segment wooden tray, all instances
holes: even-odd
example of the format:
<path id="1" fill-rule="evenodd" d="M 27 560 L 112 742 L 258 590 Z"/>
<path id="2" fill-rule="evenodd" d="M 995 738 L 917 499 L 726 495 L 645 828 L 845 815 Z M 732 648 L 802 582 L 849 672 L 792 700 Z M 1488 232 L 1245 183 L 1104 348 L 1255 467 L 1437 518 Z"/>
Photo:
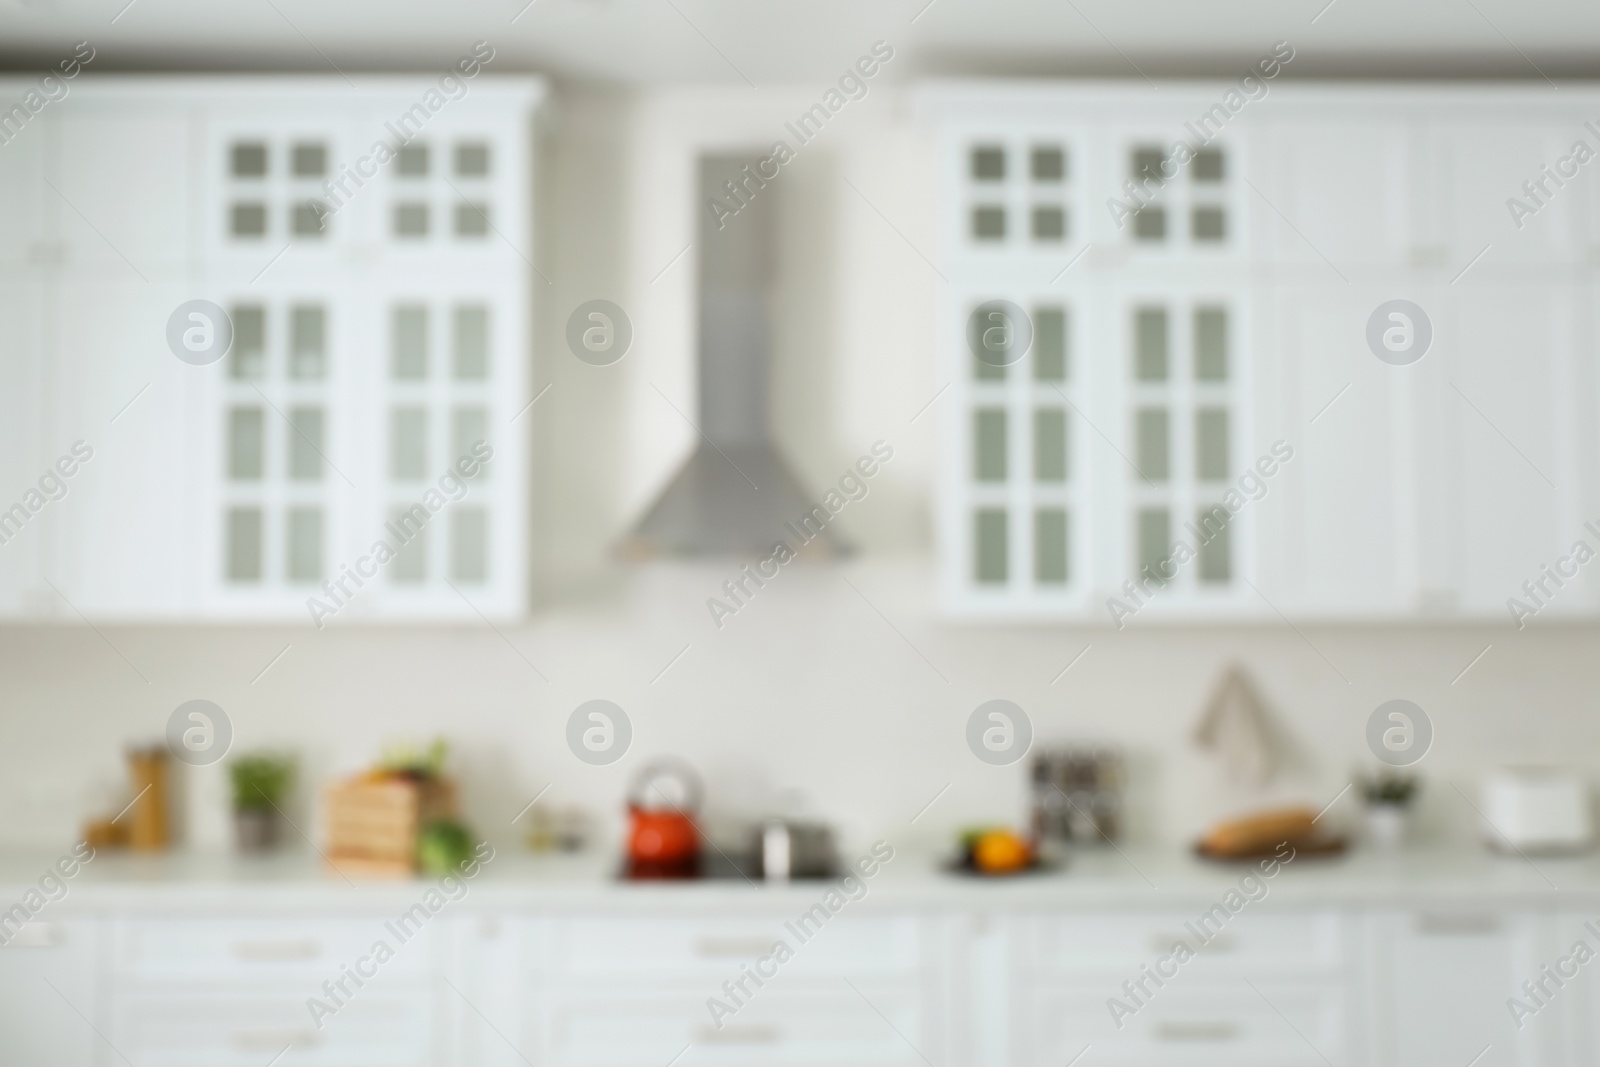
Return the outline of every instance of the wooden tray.
<path id="1" fill-rule="evenodd" d="M 1278 850 L 1284 843 L 1247 851 L 1219 853 L 1208 850 L 1202 842 L 1195 842 L 1193 853 L 1201 858 L 1223 863 L 1240 862 L 1251 862 L 1267 859 L 1278 858 Z M 1285 842 L 1294 849 L 1294 858 L 1308 857 L 1328 857 L 1342 854 L 1348 847 L 1348 839 L 1340 837 Z"/>

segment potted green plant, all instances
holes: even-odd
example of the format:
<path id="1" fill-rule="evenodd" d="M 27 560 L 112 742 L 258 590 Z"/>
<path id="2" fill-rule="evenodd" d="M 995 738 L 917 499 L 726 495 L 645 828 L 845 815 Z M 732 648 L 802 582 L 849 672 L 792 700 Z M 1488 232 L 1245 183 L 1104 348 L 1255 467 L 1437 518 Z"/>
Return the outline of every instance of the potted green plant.
<path id="1" fill-rule="evenodd" d="M 229 770 L 232 786 L 236 843 L 241 852 L 256 853 L 267 851 L 276 846 L 279 836 L 282 803 L 295 776 L 295 764 L 292 757 L 278 753 L 260 752 L 241 756 L 230 763 Z"/>
<path id="2" fill-rule="evenodd" d="M 1365 801 L 1368 839 L 1381 850 L 1391 851 L 1399 847 L 1405 836 L 1410 807 L 1420 786 L 1419 778 L 1391 770 L 1381 770 L 1376 775 L 1360 780 L 1360 787 Z"/>

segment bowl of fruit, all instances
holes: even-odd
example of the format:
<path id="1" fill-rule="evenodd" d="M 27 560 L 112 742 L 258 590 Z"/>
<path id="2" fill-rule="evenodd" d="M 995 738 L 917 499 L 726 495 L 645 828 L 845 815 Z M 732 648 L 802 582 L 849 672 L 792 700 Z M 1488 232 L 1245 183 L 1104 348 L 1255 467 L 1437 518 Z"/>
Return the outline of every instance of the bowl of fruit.
<path id="1" fill-rule="evenodd" d="M 980 826 L 965 829 L 960 834 L 955 858 L 946 866 L 951 872 L 984 877 L 1005 877 L 1056 869 L 1060 864 L 1044 859 L 1028 838 L 1006 827 Z"/>

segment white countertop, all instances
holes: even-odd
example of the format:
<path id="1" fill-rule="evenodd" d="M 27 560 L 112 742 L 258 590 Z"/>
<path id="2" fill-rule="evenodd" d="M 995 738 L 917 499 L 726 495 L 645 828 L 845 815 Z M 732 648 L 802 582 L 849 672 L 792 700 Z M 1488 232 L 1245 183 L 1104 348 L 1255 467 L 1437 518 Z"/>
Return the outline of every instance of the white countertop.
<path id="1" fill-rule="evenodd" d="M 1422 848 L 1390 856 L 1358 850 L 1337 858 L 1302 856 L 1265 881 L 1269 894 L 1256 906 L 1315 905 L 1485 906 L 1498 903 L 1551 908 L 1600 907 L 1600 853 L 1577 857 L 1500 856 L 1478 848 Z M 1001 879 L 946 874 L 935 857 L 902 850 L 867 883 L 868 894 L 851 908 L 888 907 L 939 910 L 1064 908 L 1147 909 L 1212 902 L 1254 867 L 1207 862 L 1170 849 L 1126 847 L 1075 853 L 1061 870 Z M 67 896 L 48 905 L 51 912 L 160 908 L 178 905 L 211 911 L 387 908 L 413 900 L 431 884 L 427 879 L 347 879 L 328 870 L 317 854 L 290 852 L 252 860 L 224 853 L 178 852 L 155 856 L 103 851 L 69 880 Z M 828 882 L 806 881 L 777 886 L 739 881 L 625 883 L 615 879 L 617 857 L 605 854 L 535 856 L 503 849 L 469 884 L 469 893 L 456 907 L 527 910 L 760 911 L 808 906 L 825 892 Z M 56 863 L 58 852 L 0 850 L 0 912 L 22 897 Z"/>

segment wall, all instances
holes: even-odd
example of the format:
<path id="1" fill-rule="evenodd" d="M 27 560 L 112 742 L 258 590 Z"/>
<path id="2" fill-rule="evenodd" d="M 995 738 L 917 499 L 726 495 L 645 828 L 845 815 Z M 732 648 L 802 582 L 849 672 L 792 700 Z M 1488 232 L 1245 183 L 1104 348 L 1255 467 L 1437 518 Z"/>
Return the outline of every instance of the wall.
<path id="1" fill-rule="evenodd" d="M 902 92 L 883 83 L 845 109 L 769 188 L 789 200 L 774 400 L 781 443 L 805 483 L 820 488 L 881 437 L 896 456 L 840 522 L 865 551 L 842 566 L 792 566 L 718 631 L 704 603 L 736 569 L 731 563 L 615 565 L 609 550 L 693 445 L 693 254 L 690 180 L 699 147 L 765 146 L 827 86 L 758 93 L 669 92 L 646 99 L 568 90 L 544 126 L 541 280 L 532 299 L 545 318 L 533 376 L 552 387 L 535 408 L 534 566 L 538 611 L 514 628 L 328 627 L 5 627 L 0 644 L 0 844 L 65 841 L 88 813 L 118 807 L 121 746 L 158 736 L 177 703 L 204 696 L 228 710 L 241 748 L 284 744 L 302 752 L 309 784 L 364 764 L 386 740 L 445 733 L 455 742 L 471 822 L 497 842 L 518 836 L 510 820 L 548 783 L 545 803 L 584 805 L 615 835 L 627 778 L 651 754 L 677 753 L 705 773 L 716 822 L 776 804 L 788 788 L 847 832 L 938 844 L 965 822 L 1021 818 L 1024 771 L 981 764 L 965 749 L 963 722 L 978 702 L 1004 695 L 1032 713 L 1040 739 L 1099 738 L 1126 746 L 1132 759 L 1132 831 L 1139 840 L 1185 842 L 1217 814 L 1273 796 L 1326 804 L 1365 762 L 1361 728 L 1377 703 L 1401 695 L 1422 704 L 1437 726 L 1424 806 L 1431 833 L 1470 835 L 1474 815 L 1462 797 L 1483 769 L 1503 761 L 1578 761 L 1599 770 L 1597 627 L 1260 628 L 1131 626 L 1126 630 L 948 625 L 935 612 L 929 522 L 937 456 L 933 417 L 912 418 L 940 388 L 931 313 L 940 296 L 930 165 Z M 1260 795 L 1227 786 L 1189 739 L 1208 693 L 1229 661 L 1248 667 L 1296 750 L 1295 767 Z M 621 364 L 595 369 L 569 356 L 561 339 L 566 312 L 596 295 L 618 301 L 634 318 L 635 344 Z M 564 722 L 576 704 L 600 696 L 621 703 L 635 723 L 634 751 L 610 768 L 583 766 L 565 750 Z M 190 837 L 204 845 L 225 841 L 222 773 L 215 767 L 186 776 Z M 314 790 L 306 787 L 291 814 L 315 835 Z"/>

